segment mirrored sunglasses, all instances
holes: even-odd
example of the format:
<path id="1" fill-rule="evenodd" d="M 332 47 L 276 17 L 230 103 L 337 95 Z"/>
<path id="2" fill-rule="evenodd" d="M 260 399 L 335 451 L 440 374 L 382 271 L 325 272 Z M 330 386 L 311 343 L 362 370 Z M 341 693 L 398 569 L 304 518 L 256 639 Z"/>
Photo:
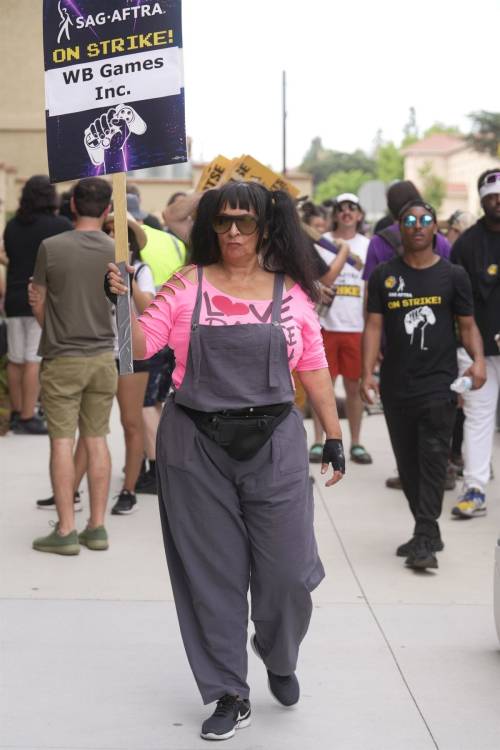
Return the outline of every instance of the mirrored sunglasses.
<path id="1" fill-rule="evenodd" d="M 417 219 L 417 217 L 411 214 L 407 214 L 404 219 L 403 222 L 405 226 L 411 228 L 416 226 L 419 220 L 421 226 L 427 228 L 432 224 L 434 220 L 432 216 L 428 214 L 425 214 Z"/>
<path id="2" fill-rule="evenodd" d="M 256 218 L 250 215 L 238 217 L 222 215 L 217 215 L 212 220 L 212 229 L 218 234 L 223 234 L 228 232 L 234 223 L 239 231 L 246 236 L 252 234 L 257 230 L 258 222 Z"/>

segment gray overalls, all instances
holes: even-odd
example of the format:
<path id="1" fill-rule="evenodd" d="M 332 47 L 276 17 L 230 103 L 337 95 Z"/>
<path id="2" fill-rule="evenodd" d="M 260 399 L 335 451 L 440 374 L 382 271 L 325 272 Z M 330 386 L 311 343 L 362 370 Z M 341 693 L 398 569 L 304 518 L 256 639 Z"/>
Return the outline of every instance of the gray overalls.
<path id="1" fill-rule="evenodd" d="M 295 407 L 251 461 L 233 460 L 222 447 L 200 432 L 178 404 L 208 412 L 291 402 L 294 398 L 285 337 L 280 325 L 284 275 L 275 274 L 271 324 L 245 324 L 225 326 L 199 325 L 202 296 L 203 271 L 199 267 L 197 298 L 193 315 L 186 372 L 179 390 L 167 399 L 158 430 L 157 469 L 160 511 L 167 559 L 180 627 L 188 659 L 205 705 L 228 693 L 248 699 L 247 669 L 248 587 L 251 592 L 251 614 L 266 667 L 276 675 L 290 675 L 296 668 L 299 646 L 307 631 L 312 611 L 311 593 L 325 577 L 313 531 L 313 494 L 309 478 L 306 436 L 299 410 Z"/>

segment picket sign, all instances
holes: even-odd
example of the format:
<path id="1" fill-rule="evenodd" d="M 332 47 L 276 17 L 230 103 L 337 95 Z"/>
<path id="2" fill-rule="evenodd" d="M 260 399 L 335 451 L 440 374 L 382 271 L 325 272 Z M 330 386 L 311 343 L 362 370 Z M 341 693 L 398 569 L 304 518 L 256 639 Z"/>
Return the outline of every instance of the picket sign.
<path id="1" fill-rule="evenodd" d="M 119 369 L 120 375 L 133 374 L 133 354 L 130 309 L 131 289 L 130 277 L 125 266 L 129 263 L 128 232 L 126 192 L 126 172 L 113 173 L 113 197 L 115 248 L 115 260 L 124 284 L 128 287 L 127 295 L 117 296 L 116 315 L 116 320 L 118 332 L 119 348 Z"/>
<path id="2" fill-rule="evenodd" d="M 128 263 L 128 231 L 126 205 L 126 172 L 187 162 L 185 120 L 181 0 L 152 0 L 131 4 L 115 0 L 43 0 L 43 21 L 47 150 L 51 183 L 71 181 L 87 177 L 112 177 L 115 221 L 115 259 L 124 281 L 129 287 L 129 277 L 124 266 Z M 133 373 L 129 290 L 127 295 L 119 296 L 116 311 L 119 340 L 120 375 Z"/>

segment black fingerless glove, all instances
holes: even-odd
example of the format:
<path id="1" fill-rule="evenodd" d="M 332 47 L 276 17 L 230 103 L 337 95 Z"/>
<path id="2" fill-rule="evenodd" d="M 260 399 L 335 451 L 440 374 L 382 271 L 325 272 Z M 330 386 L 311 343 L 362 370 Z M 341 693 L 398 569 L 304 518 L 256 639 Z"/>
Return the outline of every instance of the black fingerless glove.
<path id="1" fill-rule="evenodd" d="M 109 302 L 116 306 L 117 304 L 118 296 L 110 291 L 110 286 L 108 276 L 109 272 L 105 274 L 104 281 L 104 287 L 105 295 Z M 133 286 L 132 282 L 134 277 L 134 273 L 129 274 L 130 282 L 130 296 L 132 299 L 133 293 Z"/>
<path id="2" fill-rule="evenodd" d="M 335 471 L 339 471 L 344 475 L 346 471 L 344 449 L 342 440 L 338 439 L 327 439 L 324 445 L 322 459 L 322 463 L 327 464 L 331 463 Z"/>

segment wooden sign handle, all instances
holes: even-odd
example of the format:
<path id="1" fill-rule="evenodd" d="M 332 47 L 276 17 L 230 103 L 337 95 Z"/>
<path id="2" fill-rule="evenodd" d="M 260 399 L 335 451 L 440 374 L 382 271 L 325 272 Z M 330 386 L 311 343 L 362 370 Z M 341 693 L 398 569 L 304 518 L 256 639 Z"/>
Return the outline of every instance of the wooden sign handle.
<path id="1" fill-rule="evenodd" d="M 113 173 L 112 180 L 113 189 L 114 221 L 115 245 L 115 259 L 117 263 L 122 262 L 129 263 L 128 232 L 126 195 L 126 172 Z"/>

